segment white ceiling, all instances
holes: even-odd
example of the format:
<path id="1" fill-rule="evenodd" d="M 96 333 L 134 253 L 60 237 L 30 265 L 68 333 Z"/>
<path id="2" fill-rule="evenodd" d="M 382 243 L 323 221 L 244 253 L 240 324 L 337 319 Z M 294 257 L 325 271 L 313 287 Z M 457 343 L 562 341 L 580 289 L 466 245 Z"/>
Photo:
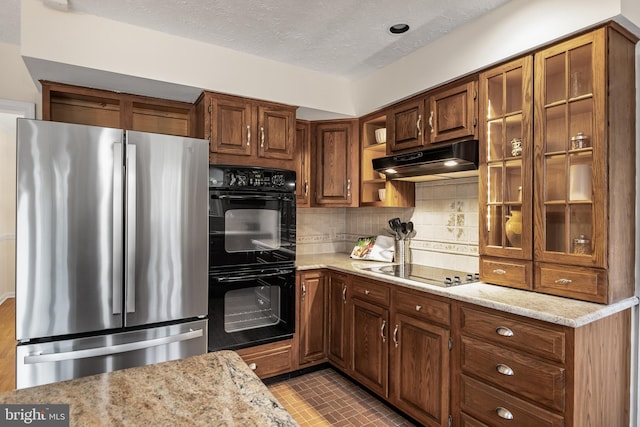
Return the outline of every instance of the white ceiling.
<path id="1" fill-rule="evenodd" d="M 395 61 L 460 26 L 509 1 L 505 0 L 107 0 L 43 0 L 45 4 L 67 6 L 70 13 L 86 13 L 220 46 L 354 80 Z M 19 0 L 2 0 L 0 19 L 0 41 L 19 44 Z M 394 35 L 388 32 L 390 25 L 406 22 L 412 28 L 404 35 Z"/>

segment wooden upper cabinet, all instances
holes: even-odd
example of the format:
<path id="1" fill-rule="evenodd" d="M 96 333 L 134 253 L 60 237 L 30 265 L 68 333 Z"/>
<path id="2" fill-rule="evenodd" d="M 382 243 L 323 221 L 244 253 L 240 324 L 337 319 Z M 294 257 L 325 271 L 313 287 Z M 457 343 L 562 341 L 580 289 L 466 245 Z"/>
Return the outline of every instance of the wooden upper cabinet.
<path id="1" fill-rule="evenodd" d="M 210 162 L 223 163 L 294 169 L 295 131 L 295 107 L 280 104 L 221 94 L 205 91 L 196 102 L 196 111 L 200 116 L 198 128 L 199 136 L 210 140 Z"/>
<path id="2" fill-rule="evenodd" d="M 311 189 L 310 176 L 310 164 L 311 160 L 310 151 L 311 147 L 310 143 L 311 137 L 310 133 L 311 129 L 310 122 L 301 120 L 296 120 L 296 136 L 294 153 L 296 177 L 296 207 L 310 207 L 310 193 Z"/>
<path id="3" fill-rule="evenodd" d="M 535 55 L 535 150 L 534 233 L 535 289 L 542 292 L 603 303 L 610 303 L 633 295 L 635 231 L 635 95 L 630 89 L 635 83 L 634 61 L 636 38 L 630 39 L 627 33 L 619 32 L 615 26 L 606 26 L 541 51 Z"/>
<path id="4" fill-rule="evenodd" d="M 481 73 L 479 79 L 480 142 L 479 189 L 480 218 L 479 249 L 481 257 L 481 279 L 487 282 L 528 289 L 532 287 L 531 263 L 533 252 L 533 213 L 532 209 L 533 189 L 533 60 L 532 56 L 527 56 Z M 512 260 L 523 260 L 529 263 L 516 262 Z"/>
<path id="5" fill-rule="evenodd" d="M 188 103 L 135 95 L 43 81 L 42 83 L 43 99 L 42 107 L 44 120 L 124 129 L 181 136 L 196 136 L 195 113 L 194 106 Z"/>
<path id="6" fill-rule="evenodd" d="M 458 83 L 433 92 L 427 100 L 429 114 L 426 125 L 425 142 L 429 144 L 434 144 L 456 140 L 477 137 L 477 94 L 476 81 L 472 80 L 465 83 Z"/>
<path id="7" fill-rule="evenodd" d="M 256 129 L 258 133 L 258 157 L 274 159 L 290 160 L 294 158 L 295 138 L 295 110 L 269 105 L 257 105 L 257 125 Z"/>
<path id="8" fill-rule="evenodd" d="M 358 146 L 358 120 L 348 119 L 324 122 L 314 122 L 312 126 L 316 154 L 313 165 L 315 172 L 315 190 L 314 203 L 318 205 L 348 207 L 357 207 L 359 187 L 358 182 Z"/>
<path id="9" fill-rule="evenodd" d="M 210 149 L 211 153 L 229 154 L 245 156 L 249 156 L 253 153 L 252 144 L 256 144 L 257 136 L 253 128 L 253 110 L 251 104 L 242 99 L 227 97 L 211 97 L 209 105 L 210 107 Z"/>
<path id="10" fill-rule="evenodd" d="M 424 141 L 425 100 L 421 96 L 420 98 L 405 102 L 393 107 L 387 119 L 387 153 L 399 152 L 416 149 L 423 147 Z"/>

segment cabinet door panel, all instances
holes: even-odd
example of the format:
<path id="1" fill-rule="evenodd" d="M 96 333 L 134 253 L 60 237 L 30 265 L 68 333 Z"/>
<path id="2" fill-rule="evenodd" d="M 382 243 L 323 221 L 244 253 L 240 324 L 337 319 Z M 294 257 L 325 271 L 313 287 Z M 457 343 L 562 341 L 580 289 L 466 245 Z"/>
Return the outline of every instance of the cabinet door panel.
<path id="1" fill-rule="evenodd" d="M 425 100 L 422 98 L 417 100 L 405 103 L 395 108 L 389 116 L 387 125 L 387 139 L 389 146 L 388 148 L 390 152 L 395 152 L 409 149 L 422 147 L 424 142 L 423 136 L 424 124 L 424 110 Z"/>
<path id="2" fill-rule="evenodd" d="M 315 126 L 316 155 L 315 159 L 316 179 L 315 202 L 320 205 L 345 206 L 350 206 L 357 203 L 358 174 L 356 149 L 357 143 L 357 133 L 354 121 L 344 121 L 332 123 L 325 123 Z"/>
<path id="3" fill-rule="evenodd" d="M 391 353 L 392 374 L 391 379 L 391 400 L 395 405 L 426 425 L 433 426 L 446 426 L 448 421 L 449 407 L 449 358 L 448 342 L 450 334 L 448 330 L 416 319 L 402 314 L 395 314 L 393 323 Z"/>
<path id="4" fill-rule="evenodd" d="M 329 278 L 328 303 L 328 358 L 332 363 L 340 368 L 345 369 L 347 362 L 347 336 L 348 330 L 346 326 L 347 285 L 345 277 L 340 275 L 330 274 Z"/>
<path id="5" fill-rule="evenodd" d="M 295 112 L 291 110 L 280 109 L 263 106 L 258 106 L 257 144 L 259 157 L 288 160 L 293 159 L 294 147 Z"/>
<path id="6" fill-rule="evenodd" d="M 256 135 L 252 135 L 252 109 L 250 104 L 241 100 L 219 99 L 213 98 L 211 105 L 212 123 L 210 151 L 216 153 L 250 156 L 253 150 L 252 147 L 256 142 Z"/>
<path id="7" fill-rule="evenodd" d="M 476 93 L 474 81 L 433 94 L 430 98 L 430 109 L 428 123 L 429 126 L 426 138 L 432 144 L 467 137 L 471 137 L 475 135 L 476 122 L 475 105 Z"/>
<path id="8" fill-rule="evenodd" d="M 310 185 L 310 122 L 298 121 L 296 124 L 296 135 L 294 155 L 296 175 L 296 207 L 308 207 L 310 201 L 309 197 Z"/>
<path id="9" fill-rule="evenodd" d="M 325 306 L 325 278 L 321 273 L 313 272 L 300 275 L 300 282 L 299 297 L 300 305 L 299 356 L 301 365 L 307 363 L 322 359 L 326 356 L 325 351 L 326 334 L 325 333 L 325 319 L 326 315 Z"/>
<path id="10" fill-rule="evenodd" d="M 388 310 L 380 307 L 354 298 L 350 306 L 351 340 L 351 365 L 353 377 L 376 393 L 388 398 L 388 353 L 389 319 Z"/>

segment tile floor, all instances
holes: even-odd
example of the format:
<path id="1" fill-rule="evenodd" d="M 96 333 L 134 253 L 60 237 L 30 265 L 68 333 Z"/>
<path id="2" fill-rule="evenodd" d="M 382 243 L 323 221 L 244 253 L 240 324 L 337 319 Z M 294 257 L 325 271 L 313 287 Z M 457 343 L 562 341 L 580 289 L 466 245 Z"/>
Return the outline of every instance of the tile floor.
<path id="1" fill-rule="evenodd" d="M 309 426 L 336 426 L 340 427 L 353 426 L 363 427 L 368 426 L 410 426 L 414 425 L 364 390 L 332 369 L 328 368 L 285 380 L 269 385 L 269 389 L 272 393 L 302 427 Z"/>

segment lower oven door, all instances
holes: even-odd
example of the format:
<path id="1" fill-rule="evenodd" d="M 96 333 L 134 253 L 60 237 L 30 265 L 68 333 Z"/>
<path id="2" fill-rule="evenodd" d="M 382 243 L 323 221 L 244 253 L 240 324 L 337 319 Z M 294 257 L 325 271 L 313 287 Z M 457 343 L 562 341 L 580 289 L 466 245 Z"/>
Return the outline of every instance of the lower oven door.
<path id="1" fill-rule="evenodd" d="M 210 352 L 225 349 L 238 349 L 255 345 L 291 338 L 295 328 L 295 268 L 279 268 L 277 269 L 256 269 L 223 273 L 211 273 L 209 279 L 209 333 L 208 346 Z"/>

